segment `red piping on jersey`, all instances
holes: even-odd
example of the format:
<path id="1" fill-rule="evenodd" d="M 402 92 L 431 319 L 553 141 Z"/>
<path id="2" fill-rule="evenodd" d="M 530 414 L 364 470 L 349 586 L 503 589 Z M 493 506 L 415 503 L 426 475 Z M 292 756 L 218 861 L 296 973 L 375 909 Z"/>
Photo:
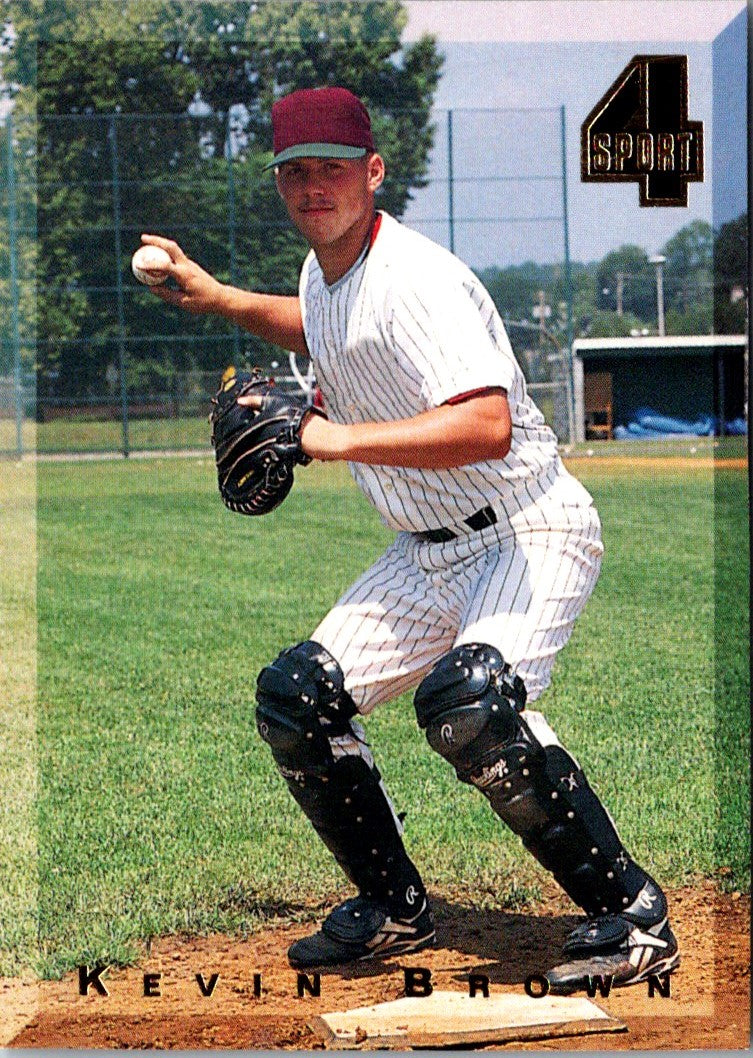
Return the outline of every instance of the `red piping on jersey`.
<path id="1" fill-rule="evenodd" d="M 454 405 L 474 397 L 488 392 L 497 387 L 481 387 L 454 396 L 446 400 L 444 404 Z"/>
<path id="2" fill-rule="evenodd" d="M 381 225 L 382 217 L 382 213 L 377 213 L 375 219 L 371 232 L 367 252 L 370 251 L 374 244 Z"/>

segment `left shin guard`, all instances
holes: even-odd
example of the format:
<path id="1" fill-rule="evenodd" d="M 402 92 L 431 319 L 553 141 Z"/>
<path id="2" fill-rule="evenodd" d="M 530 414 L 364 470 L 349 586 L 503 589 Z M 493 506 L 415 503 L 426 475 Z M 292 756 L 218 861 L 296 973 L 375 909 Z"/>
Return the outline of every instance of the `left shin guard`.
<path id="1" fill-rule="evenodd" d="M 415 701 L 419 724 L 425 730 L 430 745 L 454 765 L 459 779 L 480 788 L 496 814 L 508 824 L 538 861 L 549 870 L 567 893 L 590 917 L 617 912 L 645 926 L 663 919 L 667 904 L 659 886 L 627 855 L 610 818 L 576 761 L 561 747 L 540 713 L 524 713 L 525 688 L 496 649 L 479 643 L 458 647 L 440 661 L 417 689 Z"/>
<path id="2" fill-rule="evenodd" d="M 383 904 L 400 917 L 411 917 L 419 912 L 425 899 L 424 885 L 402 842 L 402 829 L 365 740 L 364 732 L 353 718 L 356 708 L 343 686 L 343 675 L 338 663 L 319 643 L 307 641 L 282 652 L 275 661 L 260 672 L 257 688 L 257 726 L 261 736 L 269 744 L 274 759 L 294 798 L 349 879 L 355 884 L 361 895 Z"/>

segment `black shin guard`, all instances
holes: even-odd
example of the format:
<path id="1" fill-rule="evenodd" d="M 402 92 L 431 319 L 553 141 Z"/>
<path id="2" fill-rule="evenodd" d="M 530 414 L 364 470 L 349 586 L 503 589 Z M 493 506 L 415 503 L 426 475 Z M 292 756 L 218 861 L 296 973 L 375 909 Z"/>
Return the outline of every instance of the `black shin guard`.
<path id="1" fill-rule="evenodd" d="M 417 689 L 415 704 L 419 722 L 433 748 L 453 764 L 460 780 L 479 787 L 496 813 L 520 836 L 525 846 L 552 874 L 571 898 L 591 916 L 618 912 L 644 924 L 660 921 L 666 913 L 666 901 L 658 885 L 627 855 L 611 820 L 574 759 L 558 744 L 543 745 L 525 719 L 525 687 L 495 648 L 476 644 L 458 647 L 440 661 Z"/>
<path id="2" fill-rule="evenodd" d="M 654 922 L 666 915 L 666 902 L 661 891 L 627 853 L 609 816 L 581 770 L 571 756 L 559 746 L 537 746 L 530 755 L 519 744 L 511 747 L 513 755 L 521 750 L 516 761 L 520 768 L 505 779 L 483 790 L 495 812 L 520 836 L 525 846 L 554 877 L 571 898 L 590 916 L 616 913 L 636 915 L 640 921 Z"/>
<path id="3" fill-rule="evenodd" d="M 336 660 L 320 645 L 310 640 L 285 651 L 259 674 L 257 689 L 257 726 L 262 738 L 269 744 L 278 767 L 293 796 L 349 879 L 356 885 L 362 895 L 377 901 L 404 917 L 420 910 L 425 893 L 419 874 L 404 849 L 400 828 L 366 743 L 350 720 L 357 711 L 343 685 L 343 674 Z"/>

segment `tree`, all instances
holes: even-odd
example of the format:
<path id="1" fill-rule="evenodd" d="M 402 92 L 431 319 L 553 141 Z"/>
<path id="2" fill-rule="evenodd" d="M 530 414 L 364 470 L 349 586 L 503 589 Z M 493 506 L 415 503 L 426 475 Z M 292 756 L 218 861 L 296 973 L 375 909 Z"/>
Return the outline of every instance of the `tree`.
<path id="1" fill-rule="evenodd" d="M 629 312 L 619 315 L 615 312 L 604 310 L 596 312 L 589 322 L 586 336 L 595 338 L 610 337 L 629 337 L 646 329 L 645 322 Z"/>
<path id="2" fill-rule="evenodd" d="M 707 295 L 699 304 L 690 306 L 682 311 L 672 307 L 667 308 L 665 317 L 666 333 L 670 335 L 699 335 L 710 334 L 712 325 L 711 298 Z"/>
<path id="3" fill-rule="evenodd" d="M 510 266 L 504 269 L 488 268 L 480 273 L 480 278 L 491 295 L 500 314 L 506 319 L 532 321 L 532 307 L 538 302 L 538 291 L 544 290 L 546 303 L 552 305 L 550 292 L 553 282 L 555 265 L 540 265 L 530 261 L 517 266 Z"/>
<path id="4" fill-rule="evenodd" d="M 592 262 L 585 264 L 574 261 L 571 265 L 572 304 L 573 327 L 575 336 L 586 334 L 597 310 L 596 282 L 595 278 L 596 264 Z M 563 333 L 566 328 L 566 306 L 567 294 L 564 269 L 556 265 L 554 273 L 554 281 L 550 292 L 553 305 L 558 307 L 558 324 Z"/>
<path id="5" fill-rule="evenodd" d="M 675 235 L 670 238 L 661 251 L 666 258 L 666 271 L 681 276 L 690 276 L 696 274 L 705 274 L 712 266 L 713 230 L 709 223 L 699 219 L 681 228 Z"/>
<path id="6" fill-rule="evenodd" d="M 655 333 L 657 325 L 656 271 L 646 251 L 637 245 L 625 245 L 605 255 L 595 269 L 595 293 L 596 311 L 589 320 L 581 318 L 580 322 L 592 336 L 627 335 L 631 330 L 649 328 Z M 710 333 L 711 327 L 711 265 L 712 229 L 705 221 L 697 220 L 685 226 L 669 239 L 660 252 L 667 259 L 663 265 L 663 279 L 666 331 L 670 334 Z"/>
<path id="7" fill-rule="evenodd" d="M 696 220 L 680 229 L 666 244 L 661 252 L 666 258 L 664 283 L 667 329 L 669 333 L 710 333 L 712 325 L 712 284 L 713 230 L 710 224 L 702 220 Z"/>
<path id="8" fill-rule="evenodd" d="M 480 272 L 479 276 L 491 295 L 503 319 L 530 322 L 534 319 L 532 310 L 539 300 L 539 291 L 543 290 L 545 303 L 551 307 L 552 312 L 545 322 L 549 331 L 564 335 L 567 328 L 567 292 L 564 270 L 560 264 L 540 264 L 526 261 L 523 265 L 504 268 L 490 267 Z M 596 297 L 595 264 L 572 262 L 571 277 L 573 308 L 574 332 L 585 336 L 596 313 Z"/>
<path id="9" fill-rule="evenodd" d="M 270 175 L 261 173 L 271 149 L 270 109 L 273 98 L 299 87 L 339 82 L 363 97 L 372 114 L 376 141 L 387 162 L 389 180 L 379 203 L 399 217 L 415 188 L 424 184 L 433 134 L 430 112 L 442 62 L 430 37 L 401 50 L 399 39 L 407 17 L 397 0 L 354 0 L 334 5 L 324 2 L 197 3 L 179 0 L 0 0 L 12 47 L 3 68 L 15 96 L 14 120 L 36 104 L 39 115 L 39 324 L 41 365 L 77 391 L 103 378 L 116 334 L 113 178 L 113 145 L 117 141 L 126 322 L 130 334 L 162 335 L 162 344 L 128 342 L 128 358 L 157 358 L 185 368 L 192 363 L 213 368 L 226 356 L 221 342 L 178 342 L 179 332 L 198 336 L 231 332 L 224 323 L 171 312 L 132 283 L 126 262 L 143 229 L 174 236 L 217 277 L 262 289 L 294 292 L 305 247 L 290 226 Z"/>
<path id="10" fill-rule="evenodd" d="M 748 261 L 748 213 L 743 213 L 736 219 L 723 225 L 716 236 L 713 251 L 714 273 L 714 328 L 717 333 L 736 334 L 745 333 L 747 326 L 749 290 Z"/>
<path id="11" fill-rule="evenodd" d="M 656 320 L 655 273 L 645 250 L 636 245 L 628 244 L 607 254 L 599 263 L 596 274 L 596 300 L 598 310 L 631 313 L 645 321 Z"/>
<path id="12" fill-rule="evenodd" d="M 282 4 L 275 0 L 258 0 L 254 4 L 174 3 L 185 61 L 197 72 L 202 102 L 220 117 L 233 113 L 236 140 L 250 150 L 271 150 L 271 106 L 276 98 L 296 89 L 340 83 L 363 99 L 370 111 L 377 145 L 387 164 L 388 180 L 381 193 L 381 205 L 399 217 L 403 213 L 414 188 L 424 187 L 433 134 L 429 115 L 442 64 L 434 39 L 427 37 L 401 49 L 400 37 L 408 19 L 400 0 L 343 0 L 335 5 L 322 0 L 295 0 Z"/>
<path id="13" fill-rule="evenodd" d="M 25 371 L 33 370 L 34 360 L 33 351 L 36 337 L 35 318 L 36 286 L 35 282 L 36 242 L 34 238 L 36 209 L 36 195 L 35 137 L 31 129 L 24 127 L 11 127 L 12 149 L 9 157 L 8 126 L 4 121 L 0 126 L 0 154 L 2 169 L 0 180 L 0 265 L 0 375 L 12 375 L 15 365 L 15 337 L 11 272 L 11 213 L 15 213 L 15 292 L 18 298 L 18 333 L 22 366 Z"/>
<path id="14" fill-rule="evenodd" d="M 174 174 L 186 170 L 200 159 L 200 127 L 162 118 L 160 112 L 185 113 L 197 90 L 196 74 L 178 60 L 177 46 L 149 40 L 98 41 L 40 43 L 37 64 L 38 259 L 37 276 L 40 294 L 37 309 L 42 397 L 51 379 L 60 395 L 81 392 L 101 379 L 116 354 L 116 345 L 102 341 L 115 336 L 117 321 L 115 288 L 119 265 L 123 280 L 128 282 L 127 261 L 139 238 L 133 227 L 148 226 L 154 211 L 154 187 L 148 202 L 144 193 L 150 181 L 157 181 L 161 216 L 180 217 L 185 211 L 185 200 Z M 125 261 L 116 261 L 114 241 L 116 174 Z M 145 115 L 133 124 L 109 117 L 126 111 Z M 142 310 L 129 300 L 129 305 L 140 317 Z"/>

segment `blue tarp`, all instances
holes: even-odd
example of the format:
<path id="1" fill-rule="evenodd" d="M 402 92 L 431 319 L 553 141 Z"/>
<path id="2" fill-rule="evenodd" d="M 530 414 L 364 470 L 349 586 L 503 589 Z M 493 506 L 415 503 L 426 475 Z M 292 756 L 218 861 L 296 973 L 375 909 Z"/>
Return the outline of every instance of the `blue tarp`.
<path id="1" fill-rule="evenodd" d="M 644 440 L 680 438 L 690 436 L 686 434 L 669 433 L 645 428 L 637 423 L 631 422 L 627 427 L 621 426 L 614 427 L 613 434 L 614 438 L 618 440 Z"/>
<path id="2" fill-rule="evenodd" d="M 714 434 L 714 423 L 712 417 L 704 417 L 694 422 L 655 414 L 645 414 L 638 419 L 639 425 L 644 428 L 667 434 L 698 436 L 709 436 Z"/>
<path id="3" fill-rule="evenodd" d="M 745 419 L 740 417 L 726 423 L 726 433 L 735 436 L 743 436 L 747 435 L 747 423 Z"/>
<path id="4" fill-rule="evenodd" d="M 650 408 L 643 407 L 636 410 L 634 417 L 627 426 L 619 425 L 613 431 L 614 438 L 620 440 L 657 439 L 714 436 L 717 424 L 713 416 L 703 416 L 693 421 L 663 415 Z M 747 423 L 742 417 L 725 423 L 725 432 L 732 435 L 745 435 L 747 431 Z"/>

